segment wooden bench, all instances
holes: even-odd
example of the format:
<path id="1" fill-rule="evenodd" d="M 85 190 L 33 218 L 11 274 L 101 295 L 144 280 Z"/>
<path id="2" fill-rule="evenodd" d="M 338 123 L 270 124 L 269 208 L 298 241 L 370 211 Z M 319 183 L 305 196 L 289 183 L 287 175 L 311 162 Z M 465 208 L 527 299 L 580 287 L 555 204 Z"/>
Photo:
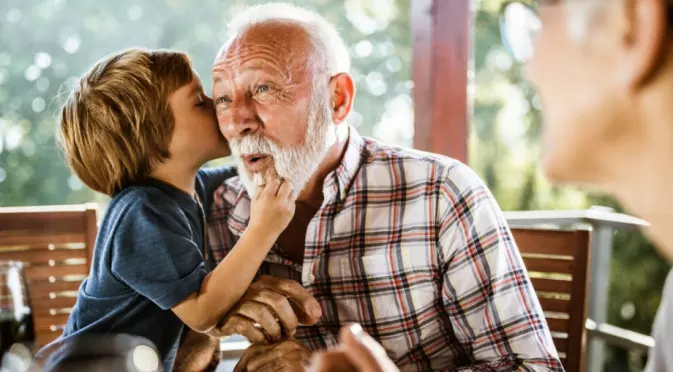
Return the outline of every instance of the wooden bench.
<path id="1" fill-rule="evenodd" d="M 57 338 L 61 333 L 72 307 L 75 303 L 77 291 L 83 279 L 88 275 L 97 232 L 95 203 L 84 205 L 0 208 L 0 260 L 23 261 L 29 300 L 33 314 L 37 348 L 41 347 Z"/>

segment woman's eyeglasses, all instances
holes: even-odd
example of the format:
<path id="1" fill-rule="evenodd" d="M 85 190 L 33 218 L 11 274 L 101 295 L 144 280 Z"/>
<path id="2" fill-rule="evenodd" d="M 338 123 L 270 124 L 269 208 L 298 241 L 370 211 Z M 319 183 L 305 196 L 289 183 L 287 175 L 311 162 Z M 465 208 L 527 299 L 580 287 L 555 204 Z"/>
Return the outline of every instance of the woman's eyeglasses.
<path id="1" fill-rule="evenodd" d="M 510 54 L 519 62 L 524 62 L 531 58 L 534 52 L 535 41 L 542 27 L 542 25 L 536 8 L 530 4 L 530 1 L 522 0 L 506 1 L 501 9 L 499 19 L 501 36 L 503 44 Z M 668 13 L 668 24 L 673 26 L 673 5 L 669 0 Z M 545 0 L 540 0 L 541 6 L 550 5 L 559 1 Z"/>
<path id="2" fill-rule="evenodd" d="M 531 58 L 534 52 L 534 48 L 535 40 L 542 26 L 541 22 L 536 10 L 530 5 L 522 1 L 509 1 L 502 6 L 499 19 L 501 37 L 503 44 L 510 54 L 519 62 L 524 62 Z"/>

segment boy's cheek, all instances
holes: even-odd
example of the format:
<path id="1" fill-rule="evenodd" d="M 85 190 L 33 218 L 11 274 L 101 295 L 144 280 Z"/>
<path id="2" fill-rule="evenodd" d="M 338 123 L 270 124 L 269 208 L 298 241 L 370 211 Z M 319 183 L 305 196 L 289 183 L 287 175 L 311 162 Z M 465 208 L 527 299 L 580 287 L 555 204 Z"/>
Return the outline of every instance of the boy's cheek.
<path id="1" fill-rule="evenodd" d="M 229 156 L 232 154 L 231 149 L 229 145 L 229 143 L 223 136 L 224 144 L 224 155 L 222 156 Z"/>

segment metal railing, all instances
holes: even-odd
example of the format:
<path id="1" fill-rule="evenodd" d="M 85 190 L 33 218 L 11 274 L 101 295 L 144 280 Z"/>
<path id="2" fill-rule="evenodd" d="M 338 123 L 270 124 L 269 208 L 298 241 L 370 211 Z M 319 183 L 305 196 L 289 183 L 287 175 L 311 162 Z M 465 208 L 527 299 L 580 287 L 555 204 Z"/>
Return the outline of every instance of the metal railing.
<path id="1" fill-rule="evenodd" d="M 511 227 L 540 227 L 567 228 L 571 229 L 584 228 L 591 230 L 591 265 L 589 269 L 589 285 L 588 318 L 586 324 L 589 338 L 586 351 L 585 372 L 602 371 L 605 360 L 605 342 L 631 350 L 638 350 L 646 353 L 654 344 L 654 338 L 607 324 L 607 315 L 613 235 L 617 231 L 635 231 L 640 228 L 650 226 L 646 221 L 627 215 L 613 212 L 610 208 L 600 207 L 593 207 L 586 210 L 564 211 L 527 211 L 505 212 L 505 217 Z"/>

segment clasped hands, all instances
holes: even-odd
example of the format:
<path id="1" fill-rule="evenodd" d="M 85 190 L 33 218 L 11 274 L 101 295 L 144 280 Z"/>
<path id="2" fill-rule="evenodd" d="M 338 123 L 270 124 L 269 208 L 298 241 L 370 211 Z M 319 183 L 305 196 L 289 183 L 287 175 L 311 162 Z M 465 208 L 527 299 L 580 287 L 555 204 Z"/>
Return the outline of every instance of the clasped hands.
<path id="1" fill-rule="evenodd" d="M 319 304 L 298 282 L 269 276 L 263 276 L 252 284 L 237 306 L 224 317 L 218 327 L 209 333 L 213 336 L 222 337 L 237 334 L 245 337 L 253 343 L 243 354 L 234 371 L 239 372 L 275 372 L 316 371 L 320 372 L 335 371 L 361 371 L 366 372 L 397 371 L 395 365 L 387 356 L 384 349 L 357 324 L 345 327 L 341 331 L 341 344 L 336 348 L 316 353 L 312 353 L 293 337 L 299 325 L 315 325 L 323 314 Z"/>

